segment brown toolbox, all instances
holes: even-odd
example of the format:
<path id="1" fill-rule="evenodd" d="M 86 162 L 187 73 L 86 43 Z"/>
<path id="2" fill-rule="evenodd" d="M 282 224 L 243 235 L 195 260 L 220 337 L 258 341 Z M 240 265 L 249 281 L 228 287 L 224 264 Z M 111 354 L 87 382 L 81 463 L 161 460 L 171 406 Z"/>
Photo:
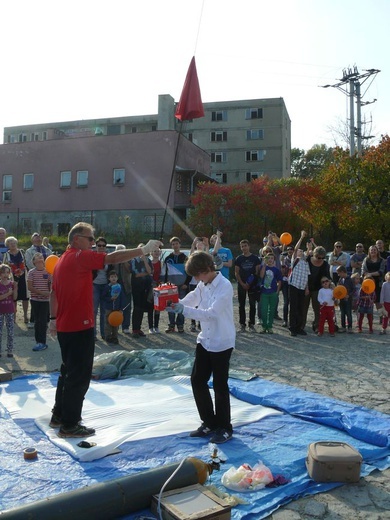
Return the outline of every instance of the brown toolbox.
<path id="1" fill-rule="evenodd" d="M 312 443 L 308 446 L 308 452 L 306 460 L 306 464 L 309 475 L 315 482 L 343 482 L 350 483 L 359 481 L 362 461 L 362 457 L 360 453 L 347 443 L 332 441 L 321 441 Z"/>

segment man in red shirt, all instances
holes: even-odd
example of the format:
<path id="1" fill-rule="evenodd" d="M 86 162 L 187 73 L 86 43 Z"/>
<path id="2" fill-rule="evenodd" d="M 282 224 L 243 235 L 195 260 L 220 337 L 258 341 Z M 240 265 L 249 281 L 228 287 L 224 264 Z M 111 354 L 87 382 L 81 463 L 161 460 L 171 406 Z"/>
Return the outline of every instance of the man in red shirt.
<path id="1" fill-rule="evenodd" d="M 157 240 L 151 240 L 141 248 L 119 250 L 108 254 L 95 252 L 91 249 L 95 239 L 93 234 L 94 229 L 90 224 L 81 222 L 71 228 L 68 237 L 69 246 L 55 266 L 50 303 L 50 332 L 57 335 L 61 350 L 62 362 L 60 375 L 58 380 L 50 427 L 60 427 L 58 437 L 88 437 L 96 431 L 81 424 L 81 414 L 84 397 L 89 387 L 92 371 L 94 352 L 94 318 L 92 282 L 92 270 L 103 269 L 105 264 L 115 264 L 128 261 L 137 256 L 146 255 L 163 244 Z"/>

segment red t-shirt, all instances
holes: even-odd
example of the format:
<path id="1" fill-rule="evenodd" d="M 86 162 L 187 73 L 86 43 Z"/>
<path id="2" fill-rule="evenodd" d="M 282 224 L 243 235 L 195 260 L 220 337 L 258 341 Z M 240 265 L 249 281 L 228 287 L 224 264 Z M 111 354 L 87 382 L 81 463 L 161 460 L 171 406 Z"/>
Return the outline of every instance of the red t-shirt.
<path id="1" fill-rule="evenodd" d="M 105 254 L 101 253 L 97 253 L 91 250 L 81 250 L 73 248 L 68 248 L 60 258 L 55 267 L 53 277 L 53 288 L 56 294 L 58 305 L 56 320 L 57 327 L 57 331 L 62 332 L 75 332 L 88 329 L 94 327 L 94 320 L 92 274 L 93 270 L 103 269 L 104 265 Z"/>

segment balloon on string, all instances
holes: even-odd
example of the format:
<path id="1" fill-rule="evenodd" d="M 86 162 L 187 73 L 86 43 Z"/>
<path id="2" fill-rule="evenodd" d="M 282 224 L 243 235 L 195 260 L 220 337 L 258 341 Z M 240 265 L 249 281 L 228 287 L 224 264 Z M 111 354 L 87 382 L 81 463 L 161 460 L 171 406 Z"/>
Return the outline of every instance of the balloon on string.
<path id="1" fill-rule="evenodd" d="M 335 287 L 333 291 L 333 295 L 335 299 L 342 299 L 346 297 L 347 295 L 347 290 L 345 286 L 343 285 L 339 285 Z"/>
<path id="2" fill-rule="evenodd" d="M 367 294 L 371 294 L 375 289 L 375 283 L 373 279 L 367 278 L 368 279 L 363 280 L 361 288 L 362 288 L 363 292 L 364 292 Z"/>
<path id="3" fill-rule="evenodd" d="M 280 241 L 282 244 L 287 246 L 288 245 L 292 242 L 292 236 L 290 233 L 286 232 L 283 232 L 280 237 Z"/>
<path id="4" fill-rule="evenodd" d="M 109 324 L 113 327 L 117 327 L 122 324 L 124 317 L 123 318 L 123 313 L 120 311 L 114 311 L 109 314 L 108 319 Z"/>
<path id="5" fill-rule="evenodd" d="M 46 258 L 45 262 L 45 266 L 46 270 L 49 274 L 53 274 L 55 266 L 57 263 L 59 259 L 56 255 L 50 255 Z"/>

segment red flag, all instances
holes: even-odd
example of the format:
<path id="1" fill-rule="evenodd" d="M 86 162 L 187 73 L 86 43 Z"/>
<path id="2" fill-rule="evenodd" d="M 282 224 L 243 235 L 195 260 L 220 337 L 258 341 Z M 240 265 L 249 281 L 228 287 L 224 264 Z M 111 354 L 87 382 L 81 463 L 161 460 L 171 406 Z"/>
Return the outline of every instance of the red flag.
<path id="1" fill-rule="evenodd" d="M 189 66 L 181 95 L 180 100 L 176 108 L 175 117 L 181 121 L 194 119 L 204 117 L 204 111 L 201 96 L 195 61 L 195 57 L 193 57 Z"/>

